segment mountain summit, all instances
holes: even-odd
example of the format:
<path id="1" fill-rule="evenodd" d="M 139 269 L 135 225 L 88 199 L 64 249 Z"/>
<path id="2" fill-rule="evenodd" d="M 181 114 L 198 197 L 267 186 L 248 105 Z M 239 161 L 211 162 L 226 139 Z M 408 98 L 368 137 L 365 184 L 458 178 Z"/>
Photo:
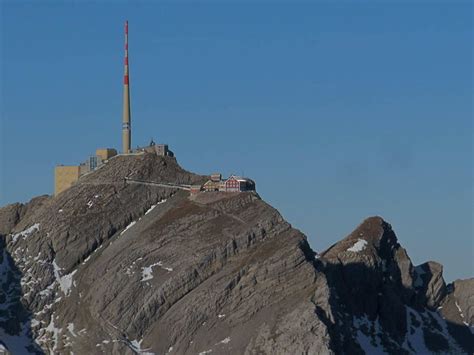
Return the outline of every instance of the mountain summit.
<path id="1" fill-rule="evenodd" d="M 183 170 L 173 157 L 145 153 L 140 155 L 116 156 L 98 170 L 84 176 L 70 188 L 55 197 L 40 196 L 25 204 L 13 204 L 0 208 L 0 347 L 13 354 L 38 353 L 73 354 L 380 354 L 473 353 L 474 299 L 474 279 L 462 280 L 446 285 L 442 276 L 442 266 L 434 261 L 414 266 L 388 223 L 379 217 L 369 217 L 348 236 L 320 254 L 314 252 L 301 232 L 295 229 L 254 192 L 203 192 L 193 195 L 175 188 L 149 184 L 129 184 L 129 179 L 190 185 L 204 183 L 208 178 Z"/>

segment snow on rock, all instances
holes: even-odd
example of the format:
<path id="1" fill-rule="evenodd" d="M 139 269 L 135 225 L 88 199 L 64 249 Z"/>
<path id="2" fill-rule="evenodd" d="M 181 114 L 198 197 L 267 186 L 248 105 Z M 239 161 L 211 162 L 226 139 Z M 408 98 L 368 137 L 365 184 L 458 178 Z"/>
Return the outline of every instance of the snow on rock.
<path id="1" fill-rule="evenodd" d="M 225 314 L 219 314 L 218 317 L 220 319 L 225 317 Z"/>
<path id="2" fill-rule="evenodd" d="M 141 281 L 147 281 L 153 278 L 152 272 L 152 268 L 156 266 L 159 266 L 169 272 L 173 271 L 173 269 L 169 267 L 164 267 L 162 262 L 160 260 L 159 262 L 152 264 L 151 265 L 146 267 L 142 267 L 142 277 Z"/>
<path id="3" fill-rule="evenodd" d="M 145 215 L 146 215 L 152 211 L 157 205 L 155 204 L 156 205 L 152 205 L 145 213 Z"/>
<path id="4" fill-rule="evenodd" d="M 11 335 L 7 333 L 0 327 L 0 354 L 5 353 L 2 351 L 8 350 L 12 354 L 35 354 L 35 352 L 31 352 L 28 348 L 35 346 L 31 338 L 31 334 L 27 326 L 23 325 L 20 333 L 16 335 Z"/>
<path id="5" fill-rule="evenodd" d="M 367 245 L 367 241 L 359 238 L 357 242 L 350 248 L 347 249 L 347 251 L 354 252 L 359 252 L 365 249 L 366 245 Z"/>
<path id="6" fill-rule="evenodd" d="M 74 324 L 72 323 L 68 323 L 67 328 L 71 335 L 75 337 L 77 337 L 77 335 L 74 330 Z"/>
<path id="7" fill-rule="evenodd" d="M 20 232 L 13 235 L 13 244 L 14 242 L 15 244 L 19 237 L 26 238 L 30 235 L 39 230 L 40 226 L 40 225 L 38 222 L 30 227 Z"/>
<path id="8" fill-rule="evenodd" d="M 54 318 L 54 312 L 51 316 L 51 319 L 49 324 L 45 329 L 45 334 L 39 339 L 38 340 L 43 343 L 43 344 L 49 342 L 47 341 L 52 341 L 53 343 L 52 353 L 56 353 L 56 350 L 59 344 L 60 335 L 61 329 L 56 327 L 55 325 Z M 47 333 L 51 333 L 51 338 L 48 337 Z"/>
<path id="9" fill-rule="evenodd" d="M 142 270 L 142 277 L 141 281 L 145 281 L 149 280 L 153 278 L 152 271 L 152 267 L 155 266 L 159 265 L 159 263 L 155 263 L 147 267 L 143 267 Z"/>
<path id="10" fill-rule="evenodd" d="M 371 323 L 365 315 L 364 317 L 360 318 L 353 317 L 353 324 L 356 330 L 356 339 L 360 346 L 366 354 L 371 354 L 378 355 L 387 354 L 383 346 L 382 346 L 380 334 L 381 333 L 380 326 L 378 320 L 375 323 L 375 334 L 367 334 L 367 330 L 371 328 Z"/>
<path id="11" fill-rule="evenodd" d="M 457 308 L 461 318 L 464 325 L 468 327 L 472 334 L 474 334 L 474 327 L 470 326 L 470 325 L 467 321 L 466 323 L 465 317 L 460 306 L 459 305 L 457 301 L 455 301 L 455 305 Z"/>
<path id="12" fill-rule="evenodd" d="M 132 221 L 120 234 L 121 235 L 123 235 L 125 232 L 136 224 L 136 221 Z"/>
<path id="13" fill-rule="evenodd" d="M 128 265 L 125 271 L 125 274 L 130 276 L 131 275 L 135 272 L 132 271 L 133 267 L 133 265 L 129 265 L 129 267 Z"/>
<path id="14" fill-rule="evenodd" d="M 134 221 L 130 222 L 120 234 L 120 236 L 122 235 L 128 230 L 134 226 L 137 222 L 141 220 L 141 216 L 137 221 Z M 166 199 L 160 201 L 154 205 L 153 205 L 145 212 L 145 216 L 146 215 L 152 211 L 156 206 L 165 202 L 166 202 Z"/>
<path id="15" fill-rule="evenodd" d="M 407 307 L 406 311 L 407 317 L 407 331 L 405 340 L 402 347 L 409 351 L 420 351 L 427 350 L 424 342 L 422 329 L 416 326 L 411 325 L 413 324 L 411 316 L 412 312 L 415 322 L 419 322 L 414 311 Z"/>
<path id="16" fill-rule="evenodd" d="M 86 258 L 82 263 L 82 265 L 85 265 L 90 259 L 92 255 L 92 253 L 87 257 Z"/>
<path id="17" fill-rule="evenodd" d="M 430 314 L 432 318 L 434 318 L 438 324 L 441 328 L 441 330 L 434 327 L 432 330 L 442 335 L 448 340 L 449 346 L 450 349 L 454 349 L 454 354 L 459 354 L 463 353 L 463 351 L 458 345 L 454 338 L 450 334 L 448 329 L 448 325 L 445 319 L 444 320 L 438 312 L 429 311 L 429 310 L 423 313 L 426 314 Z"/>
<path id="18" fill-rule="evenodd" d="M 62 276 L 60 274 L 60 270 L 63 270 L 57 264 L 54 259 L 53 261 L 54 273 L 57 282 L 58 282 L 63 293 L 67 296 L 69 295 L 71 288 L 73 284 L 73 275 L 78 271 L 76 270 L 75 270 L 69 274 Z"/>
<path id="19" fill-rule="evenodd" d="M 231 337 L 228 337 L 226 338 L 221 341 L 220 342 L 220 343 L 225 344 L 229 343 L 231 339 L 229 338 Z"/>
<path id="20" fill-rule="evenodd" d="M 464 316 L 462 310 L 456 300 L 455 303 L 455 304 L 458 310 L 461 317 L 464 318 Z"/>
<path id="21" fill-rule="evenodd" d="M 153 205 L 145 212 L 145 216 L 146 215 L 152 211 L 157 205 L 164 203 L 168 200 L 164 199 L 160 201 L 154 205 Z"/>
<path id="22" fill-rule="evenodd" d="M 431 332 L 439 334 L 447 340 L 449 344 L 449 348 L 454 351 L 449 353 L 460 354 L 464 352 L 459 348 L 455 340 L 450 335 L 448 330 L 446 321 L 436 312 L 426 311 L 422 312 L 418 312 L 410 307 L 406 307 L 406 311 L 408 324 L 406 336 L 403 346 L 410 354 L 429 354 L 433 353 L 427 346 L 425 342 L 425 338 L 423 330 L 424 325 L 430 324 L 433 325 L 433 322 L 438 323 L 434 326 L 429 326 Z"/>
<path id="23" fill-rule="evenodd" d="M 154 355 L 156 354 L 148 351 L 151 349 L 143 349 L 141 348 L 141 344 L 143 341 L 143 339 L 139 340 L 141 341 L 135 340 L 131 341 L 129 344 L 130 346 L 136 353 L 144 355 Z"/>

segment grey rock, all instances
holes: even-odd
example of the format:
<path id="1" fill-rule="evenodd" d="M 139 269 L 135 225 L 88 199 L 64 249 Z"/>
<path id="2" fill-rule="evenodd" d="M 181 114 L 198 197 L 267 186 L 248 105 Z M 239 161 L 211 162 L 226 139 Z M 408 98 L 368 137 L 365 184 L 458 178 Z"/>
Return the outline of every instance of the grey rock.
<path id="1" fill-rule="evenodd" d="M 416 267 L 415 272 L 416 278 L 415 283 L 418 293 L 421 297 L 421 301 L 426 304 L 426 306 L 432 309 L 437 309 L 447 293 L 446 285 L 442 276 L 443 266 L 436 262 L 430 261 Z"/>
<path id="2" fill-rule="evenodd" d="M 474 326 L 474 279 L 470 279 L 462 280 L 455 280 L 451 286 L 451 293 L 454 297 L 459 306 L 459 310 L 465 322 L 467 322 L 470 326 Z"/>
<path id="3" fill-rule="evenodd" d="M 83 177 L 69 189 L 54 198 L 42 197 L 25 205 L 11 205 L 0 209 L 3 254 L 10 260 L 0 272 L 2 288 L 9 290 L 0 295 L 0 308 L 5 309 L 0 329 L 23 340 L 25 352 L 96 354 L 130 354 L 143 352 L 180 354 L 219 353 L 246 354 L 362 354 L 375 351 L 396 354 L 442 351 L 468 352 L 467 338 L 461 338 L 434 309 L 438 304 L 449 304 L 460 299 L 468 315 L 472 316 L 472 289 L 458 282 L 451 293 L 443 291 L 442 273 L 436 263 L 425 264 L 433 277 L 423 277 L 421 286 L 415 286 L 418 274 L 389 224 L 379 217 L 368 218 L 350 235 L 316 257 L 303 234 L 286 222 L 278 212 L 253 192 L 243 193 L 210 192 L 191 196 L 185 191 L 153 186 L 125 184 L 125 176 L 148 181 L 193 184 L 206 181 L 207 177 L 187 172 L 179 166 L 174 158 L 144 154 L 135 156 L 117 156 L 97 171 Z M 428 343 L 418 344 L 415 340 L 424 338 Z M 12 342 L 0 338 L 8 346 Z"/>

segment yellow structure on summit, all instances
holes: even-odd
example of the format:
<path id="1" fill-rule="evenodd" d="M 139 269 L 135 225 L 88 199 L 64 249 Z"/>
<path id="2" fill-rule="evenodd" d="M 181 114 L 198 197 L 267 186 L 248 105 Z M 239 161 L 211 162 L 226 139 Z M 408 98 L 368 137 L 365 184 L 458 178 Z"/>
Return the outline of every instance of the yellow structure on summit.
<path id="1" fill-rule="evenodd" d="M 79 179 L 80 173 L 80 166 L 68 166 L 60 165 L 55 167 L 55 183 L 54 194 L 57 195 L 61 192 L 67 189 L 75 182 Z"/>
<path id="2" fill-rule="evenodd" d="M 60 165 L 55 167 L 55 177 L 54 194 L 55 196 L 72 186 L 81 176 L 89 172 L 94 170 L 105 162 L 113 156 L 117 155 L 117 151 L 112 148 L 102 148 L 96 150 L 95 156 L 91 156 L 88 160 L 84 162 L 79 165 L 70 166 Z"/>
<path id="3" fill-rule="evenodd" d="M 112 157 L 116 155 L 117 155 L 117 153 L 116 149 L 110 148 L 101 148 L 96 150 L 96 156 L 102 160 L 103 161 L 107 160 Z"/>

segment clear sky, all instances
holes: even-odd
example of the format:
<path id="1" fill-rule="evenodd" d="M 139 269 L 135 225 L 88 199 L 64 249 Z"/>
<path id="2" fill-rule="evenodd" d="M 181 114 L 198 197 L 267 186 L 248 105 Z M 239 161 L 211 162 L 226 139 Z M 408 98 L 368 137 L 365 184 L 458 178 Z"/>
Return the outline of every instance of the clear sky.
<path id="1" fill-rule="evenodd" d="M 185 169 L 200 173 L 242 173 L 255 179 L 261 196 L 280 211 L 293 226 L 305 232 L 314 250 L 321 251 L 346 235 L 367 216 L 381 215 L 391 224 L 415 264 L 434 259 L 444 264 L 446 279 L 473 277 L 473 10 L 471 2 L 392 1 L 260 2 L 153 2 L 71 1 L 65 2 L 1 1 L 1 145 L 0 206 L 53 191 L 53 169 L 56 164 L 78 164 L 99 147 L 120 147 L 123 67 L 123 22 L 130 21 L 130 67 L 133 146 L 147 144 L 152 136 L 156 141 L 168 143 Z"/>

